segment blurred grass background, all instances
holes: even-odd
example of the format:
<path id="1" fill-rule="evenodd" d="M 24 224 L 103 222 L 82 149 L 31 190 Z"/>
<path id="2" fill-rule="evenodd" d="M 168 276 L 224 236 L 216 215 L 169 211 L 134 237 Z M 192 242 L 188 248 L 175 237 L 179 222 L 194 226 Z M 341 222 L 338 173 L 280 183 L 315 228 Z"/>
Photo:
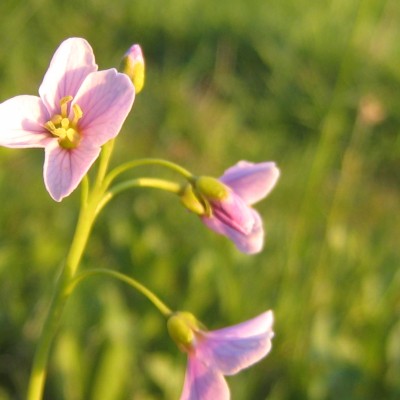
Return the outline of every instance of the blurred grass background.
<path id="1" fill-rule="evenodd" d="M 195 173 L 218 175 L 241 158 L 253 161 L 275 160 L 283 174 L 273 194 L 257 206 L 265 221 L 267 236 L 264 252 L 255 256 L 240 255 L 231 243 L 207 230 L 170 195 L 149 190 L 134 191 L 121 195 L 106 208 L 93 233 L 81 268 L 104 267 L 119 270 L 143 281 L 173 308 L 193 311 L 210 329 L 234 324 L 273 308 L 276 320 L 273 350 L 266 360 L 228 380 L 234 400 L 331 399 L 400 399 L 400 274 L 399 267 L 400 121 L 400 3 L 396 0 L 285 0 L 232 0 L 228 2 L 189 0 L 69 0 L 2 0 L 0 7 L 0 102 L 17 94 L 36 94 L 54 51 L 65 37 L 83 36 L 92 44 L 100 69 L 116 66 L 131 43 L 141 43 L 147 62 L 147 87 L 138 97 L 117 143 L 113 164 L 139 157 L 163 157 L 182 164 Z M 137 400 L 178 399 L 187 361 L 167 336 L 165 322 L 147 300 L 122 284 L 99 276 L 81 284 L 69 303 L 53 349 L 45 398 L 51 400 Z M 43 151 L 0 149 L 0 400 L 23 399 L 35 344 L 57 272 L 71 240 L 79 204 L 79 191 L 57 205 L 45 191 L 42 179 Z M 163 171 L 153 168 L 142 173 L 158 175 Z"/>

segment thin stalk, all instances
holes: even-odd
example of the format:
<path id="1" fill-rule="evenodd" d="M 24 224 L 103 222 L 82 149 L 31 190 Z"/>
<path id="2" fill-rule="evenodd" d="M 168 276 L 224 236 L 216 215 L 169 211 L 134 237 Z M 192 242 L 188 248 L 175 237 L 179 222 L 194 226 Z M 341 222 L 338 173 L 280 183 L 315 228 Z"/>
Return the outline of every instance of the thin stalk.
<path id="1" fill-rule="evenodd" d="M 106 183 L 105 178 L 111 157 L 112 153 L 114 147 L 115 139 L 112 139 L 103 146 L 99 165 L 96 178 L 95 187 L 96 189 L 100 189 L 101 186 L 105 185 L 105 187 L 109 187 Z"/>
<path id="2" fill-rule="evenodd" d="M 163 302 L 150 290 L 145 286 L 136 280 L 124 274 L 111 270 L 99 268 L 97 269 L 92 269 L 81 273 L 71 282 L 69 287 L 69 291 L 71 291 L 75 288 L 78 283 L 91 276 L 99 275 L 103 275 L 110 276 L 123 282 L 134 288 L 142 294 L 160 311 L 163 316 L 168 317 L 172 314 L 172 310 Z"/>
<path id="3" fill-rule="evenodd" d="M 172 162 L 166 160 L 153 158 L 144 158 L 131 161 L 123 164 L 117 167 L 108 174 L 105 180 L 105 183 L 108 187 L 112 182 L 112 181 L 122 173 L 129 170 L 140 166 L 147 165 L 157 165 L 165 167 L 176 172 L 181 175 L 186 179 L 192 182 L 194 178 L 194 175 L 184 168 Z"/>
<path id="4" fill-rule="evenodd" d="M 97 214 L 101 211 L 108 202 L 118 194 L 126 190 L 137 187 L 142 187 L 155 188 L 163 190 L 171 193 L 178 194 L 182 193 L 182 185 L 175 182 L 154 178 L 149 178 L 143 177 L 125 181 L 116 185 L 108 191 L 105 194 L 102 199 L 99 203 L 96 212 Z"/>
<path id="5" fill-rule="evenodd" d="M 80 215 L 73 240 L 65 263 L 60 276 L 57 282 L 49 310 L 43 326 L 42 333 L 39 339 L 33 363 L 30 381 L 28 388 L 27 400 L 38 400 L 42 399 L 46 377 L 48 359 L 52 342 L 59 325 L 59 322 L 66 303 L 69 296 L 69 292 L 68 288 L 71 280 L 74 277 L 88 239 L 91 228 L 93 224 L 95 215 L 93 207 L 83 207 Z"/>

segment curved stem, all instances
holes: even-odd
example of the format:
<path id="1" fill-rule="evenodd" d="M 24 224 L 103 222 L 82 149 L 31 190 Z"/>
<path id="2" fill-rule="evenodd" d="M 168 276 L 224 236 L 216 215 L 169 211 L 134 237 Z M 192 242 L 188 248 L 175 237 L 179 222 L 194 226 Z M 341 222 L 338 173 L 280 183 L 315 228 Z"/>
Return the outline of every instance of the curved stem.
<path id="1" fill-rule="evenodd" d="M 164 304 L 155 294 L 142 284 L 136 280 L 124 274 L 111 270 L 99 268 L 97 269 L 93 269 L 83 272 L 76 276 L 74 280 L 70 284 L 68 291 L 72 292 L 77 284 L 88 277 L 98 275 L 103 275 L 110 276 L 123 282 L 124 282 L 138 291 L 146 297 L 165 317 L 169 317 L 172 313 L 171 309 Z"/>
<path id="2" fill-rule="evenodd" d="M 117 167 L 108 174 L 105 180 L 105 185 L 109 186 L 115 178 L 124 172 L 137 167 L 145 165 L 158 165 L 163 166 L 176 172 L 181 175 L 186 179 L 193 182 L 194 175 L 184 168 L 172 162 L 166 160 L 153 158 L 142 158 L 144 159 L 139 159 L 128 162 Z"/>
<path id="3" fill-rule="evenodd" d="M 183 187 L 179 184 L 175 182 L 154 178 L 148 178 L 144 177 L 130 180 L 120 183 L 116 185 L 108 191 L 105 194 L 99 203 L 95 213 L 98 214 L 108 202 L 118 194 L 128 189 L 138 187 L 142 187 L 155 188 L 163 190 L 171 193 L 178 194 L 182 192 Z"/>

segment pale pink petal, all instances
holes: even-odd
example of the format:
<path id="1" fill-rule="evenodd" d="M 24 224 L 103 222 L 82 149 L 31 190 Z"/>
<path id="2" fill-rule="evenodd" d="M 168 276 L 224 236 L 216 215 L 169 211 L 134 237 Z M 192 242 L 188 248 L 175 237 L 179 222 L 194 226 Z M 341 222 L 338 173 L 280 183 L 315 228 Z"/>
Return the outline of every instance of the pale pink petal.
<path id="1" fill-rule="evenodd" d="M 83 116 L 79 123 L 79 129 L 83 136 L 90 138 L 91 145 L 100 146 L 115 136 L 119 133 L 120 129 L 132 106 L 135 95 L 133 85 L 129 78 L 124 74 L 118 73 L 114 68 L 109 70 L 101 71 L 90 74 L 83 83 L 72 103 L 78 104 L 83 111 Z"/>
<path id="2" fill-rule="evenodd" d="M 70 38 L 61 43 L 53 57 L 39 89 L 39 94 L 50 113 L 59 112 L 59 106 L 61 98 L 68 96 L 75 96 L 82 83 L 90 72 L 97 71 L 97 67 L 92 49 L 89 43 L 85 40 L 81 38 Z"/>
<path id="3" fill-rule="evenodd" d="M 214 216 L 212 217 L 200 217 L 203 223 L 210 229 L 218 233 L 227 237 L 233 241 L 238 249 L 240 251 L 247 254 L 254 254 L 259 252 L 262 250 L 264 242 L 264 231 L 262 221 L 257 211 L 253 209 L 249 208 L 252 215 L 252 225 L 250 231 L 246 234 L 243 233 L 229 226 Z"/>
<path id="4" fill-rule="evenodd" d="M 273 336 L 272 325 L 273 321 L 272 312 L 267 312 L 254 319 L 232 327 L 210 332 L 201 332 L 196 348 L 196 357 L 204 363 L 215 368 L 225 375 L 233 375 L 257 362 L 267 355 L 271 348 L 271 340 Z"/>
<path id="5" fill-rule="evenodd" d="M 225 338 L 244 338 L 266 333 L 271 332 L 272 327 L 273 323 L 273 312 L 269 310 L 251 319 L 238 324 L 220 329 L 207 332 L 207 334 L 217 335 L 217 336 Z"/>
<path id="6" fill-rule="evenodd" d="M 72 150 L 68 150 L 61 148 L 56 140 L 51 145 L 47 146 L 45 150 L 44 179 L 46 188 L 53 199 L 57 201 L 61 201 L 65 197 L 69 195 L 78 185 L 100 153 L 101 147 L 90 147 L 81 145 Z"/>
<path id="7" fill-rule="evenodd" d="M 207 367 L 201 362 L 196 359 L 194 355 L 189 355 L 188 363 L 183 390 L 181 395 L 180 400 L 230 400 L 230 393 L 226 381 L 221 373 L 211 367 Z"/>
<path id="8" fill-rule="evenodd" d="M 246 204 L 251 205 L 257 202 L 266 196 L 274 187 L 279 177 L 279 170 L 274 162 L 252 163 L 245 161 L 241 161 L 232 167 L 226 170 L 220 178 L 221 181 L 234 190 L 234 192 L 244 200 Z"/>
<path id="9" fill-rule="evenodd" d="M 52 140 L 50 133 L 43 127 L 44 123 L 48 121 L 49 116 L 45 107 L 39 97 L 26 95 L 14 97 L 0 104 L 0 146 L 16 148 L 25 148 L 44 147 L 49 140 Z"/>
<path id="10" fill-rule="evenodd" d="M 241 198 L 234 193 L 231 193 L 227 198 L 220 201 L 210 201 L 212 208 L 213 215 L 224 224 L 244 234 L 249 234 L 252 230 L 254 223 L 254 216 L 251 208 L 247 206 Z"/>

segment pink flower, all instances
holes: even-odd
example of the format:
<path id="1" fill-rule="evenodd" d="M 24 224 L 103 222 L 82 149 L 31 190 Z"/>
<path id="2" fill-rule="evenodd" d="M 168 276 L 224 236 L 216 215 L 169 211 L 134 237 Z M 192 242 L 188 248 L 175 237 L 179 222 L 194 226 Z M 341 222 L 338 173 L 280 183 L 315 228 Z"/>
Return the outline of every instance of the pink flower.
<path id="1" fill-rule="evenodd" d="M 71 193 L 78 185 L 100 153 L 101 146 L 118 134 L 124 121 L 132 106 L 135 94 L 133 85 L 127 76 L 112 69 L 97 72 L 93 51 L 86 40 L 79 38 L 70 38 L 62 43 L 55 53 L 39 89 L 39 96 L 23 95 L 14 97 L 0 104 L 0 145 L 13 148 L 45 148 L 44 176 L 45 186 L 54 200 L 60 201 Z"/>
<path id="2" fill-rule="evenodd" d="M 202 328 L 192 314 L 184 312 L 173 314 L 168 321 L 168 328 L 171 336 L 182 350 L 188 354 L 188 364 L 183 389 L 180 400 L 228 400 L 231 396 L 224 375 L 233 375 L 257 362 L 267 355 L 271 348 L 271 340 L 274 335 L 272 330 L 273 318 L 273 311 L 267 311 L 259 316 L 237 325 L 214 331 L 207 331 Z"/>
<path id="3" fill-rule="evenodd" d="M 219 180 L 227 189 L 225 193 L 216 196 L 208 195 L 207 190 L 202 189 L 200 180 L 200 188 L 196 185 L 199 192 L 208 200 L 211 209 L 211 213 L 204 213 L 201 218 L 205 225 L 219 234 L 226 236 L 232 240 L 240 251 L 250 254 L 259 252 L 262 249 L 264 240 L 264 231 L 262 221 L 259 214 L 250 206 L 267 196 L 277 182 L 279 175 L 279 171 L 274 162 L 252 163 L 244 161 L 240 161 L 234 166 L 226 170 Z"/>

